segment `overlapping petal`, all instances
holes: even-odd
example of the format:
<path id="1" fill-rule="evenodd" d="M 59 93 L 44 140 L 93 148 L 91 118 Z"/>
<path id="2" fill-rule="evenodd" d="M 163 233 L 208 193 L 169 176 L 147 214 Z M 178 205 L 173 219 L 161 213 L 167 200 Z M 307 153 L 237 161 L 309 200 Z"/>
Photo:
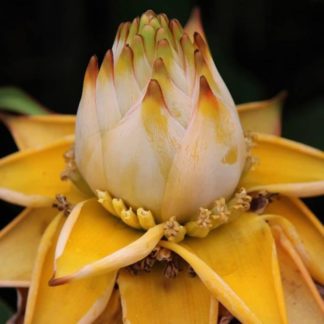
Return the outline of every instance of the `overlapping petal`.
<path id="1" fill-rule="evenodd" d="M 258 133 L 254 135 L 255 145 L 252 150 L 252 156 L 257 158 L 256 164 L 242 178 L 240 185 L 244 187 L 250 191 L 267 190 L 271 192 L 278 192 L 293 196 L 306 197 L 323 194 L 324 192 L 324 152 L 292 141 L 267 134 Z"/>
<path id="2" fill-rule="evenodd" d="M 123 199 L 136 208 L 141 207 L 149 209 L 156 214 L 160 215 L 161 201 L 165 188 L 165 184 L 174 154 L 178 147 L 184 132 L 183 128 L 177 121 L 172 118 L 165 105 L 159 84 L 153 79 L 149 85 L 144 99 L 141 105 L 116 127 L 104 135 L 103 140 L 105 166 L 108 188 L 112 195 Z"/>
<path id="3" fill-rule="evenodd" d="M 209 290 L 236 318 L 243 322 L 286 323 L 286 316 L 275 246 L 269 227 L 263 220 L 252 214 L 245 214 L 236 220 L 213 231 L 205 239 L 188 239 L 176 247 L 176 245 L 168 245 L 170 249 L 181 255 L 193 268 Z M 201 262 L 205 262 L 205 266 L 201 266 Z M 258 298 L 255 296 L 263 296 Z"/>
<path id="4" fill-rule="evenodd" d="M 280 266 L 282 280 L 289 323 L 300 324 L 307 322 L 308 323 L 321 323 L 323 319 L 324 309 L 324 303 L 303 263 L 293 246 L 280 228 L 276 227 L 273 230 L 276 239 L 278 258 Z"/>
<path id="5" fill-rule="evenodd" d="M 118 281 L 121 296 L 124 322 L 129 322 L 134 324 L 159 323 L 214 323 L 209 321 L 210 313 L 217 315 L 217 304 L 212 304 L 210 294 L 199 278 L 192 278 L 184 271 L 180 272 L 177 277 L 172 280 L 164 277 L 162 267 L 156 267 L 149 273 L 140 274 L 135 276 L 126 271 L 122 271 L 119 276 Z M 141 303 L 145 307 L 139 307 L 138 302 L 140 299 Z M 211 307 L 216 308 L 215 310 L 211 311 Z"/>
<path id="6" fill-rule="evenodd" d="M 162 219 L 166 220 L 175 215 L 180 222 L 197 212 L 199 208 L 207 206 L 215 199 L 221 197 L 229 197 L 236 186 L 239 179 L 245 158 L 244 141 L 242 133 L 236 113 L 229 110 L 224 106 L 222 101 L 213 94 L 205 78 L 202 77 L 199 103 L 190 124 L 182 141 L 181 146 L 174 158 L 168 178 L 165 195 L 163 199 Z M 199 190 L 192 190 L 195 188 L 199 188 Z"/>
<path id="7" fill-rule="evenodd" d="M 3 120 L 8 127 L 19 149 L 36 148 L 50 144 L 63 137 L 74 134 L 75 122 L 75 116 L 69 115 L 55 115 L 26 116 L 12 116 L 8 115 L 3 117 Z"/>
<path id="8" fill-rule="evenodd" d="M 4 266 L 0 267 L 0 285 L 5 286 L 26 287 L 30 285 L 31 275 L 37 252 L 38 246 L 42 236 L 47 226 L 58 212 L 52 208 L 39 208 L 37 209 L 26 209 L 6 227 L 0 231 L 0 260 Z"/>
<path id="9" fill-rule="evenodd" d="M 307 255 L 304 261 L 313 277 L 320 283 L 324 284 L 324 269 L 323 265 L 324 255 L 324 231 L 323 226 L 314 215 L 307 207 L 304 203 L 296 198 L 280 197 L 281 198 L 269 204 L 264 213 L 280 215 L 290 221 L 296 229 L 302 241 L 303 247 L 306 249 Z"/>
<path id="10" fill-rule="evenodd" d="M 66 151 L 69 150 L 73 142 L 73 137 L 68 137 L 60 140 L 50 145 L 40 148 L 26 150 L 13 154 L 1 159 L 0 164 L 0 198 L 12 203 L 32 207 L 51 206 L 57 194 L 67 194 L 73 191 L 71 197 L 72 203 L 77 202 L 82 194 L 69 182 L 60 180 L 60 176 L 65 166 L 63 156 Z"/>
<path id="11" fill-rule="evenodd" d="M 114 271 L 134 263 L 142 259 L 148 255 L 160 240 L 163 235 L 163 226 L 159 225 L 152 228 L 144 234 L 128 227 L 115 217 L 108 213 L 94 198 L 76 206 L 69 217 L 62 230 L 58 243 L 56 252 L 55 273 L 55 277 L 51 281 L 52 286 L 66 283 L 74 279 L 97 275 Z"/>
<path id="12" fill-rule="evenodd" d="M 93 56 L 88 65 L 84 79 L 82 95 L 78 110 L 76 122 L 76 131 L 75 154 L 76 162 L 79 170 L 92 190 L 101 189 L 106 188 L 106 180 L 104 175 L 103 158 L 101 139 L 101 135 L 99 130 L 99 126 L 96 105 L 96 83 L 98 72 L 97 59 Z M 98 87 L 100 87 L 100 83 L 99 81 Z"/>
<path id="13" fill-rule="evenodd" d="M 58 287 L 49 287 L 48 282 L 52 276 L 55 245 L 59 232 L 63 224 L 64 220 L 62 215 L 58 215 L 51 223 L 47 229 L 41 241 L 35 266 L 33 273 L 32 283 L 30 288 L 25 319 L 24 323 L 65 323 L 90 322 L 99 316 L 104 309 L 109 299 L 115 283 L 115 273 L 106 274 L 95 278 L 85 279 L 62 286 Z"/>

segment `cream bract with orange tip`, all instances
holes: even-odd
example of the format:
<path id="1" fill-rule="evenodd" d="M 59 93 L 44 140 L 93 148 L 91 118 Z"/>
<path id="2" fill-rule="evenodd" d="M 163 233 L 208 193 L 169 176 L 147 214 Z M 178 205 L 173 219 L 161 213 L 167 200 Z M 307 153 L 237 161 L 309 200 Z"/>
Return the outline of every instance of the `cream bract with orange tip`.
<path id="1" fill-rule="evenodd" d="M 81 173 L 93 191 L 99 190 L 108 192 L 113 197 L 120 198 L 135 210 L 140 207 L 152 211 L 156 221 L 161 222 L 174 216 L 181 222 L 188 221 L 199 212 L 199 207 L 209 207 L 214 200 L 221 197 L 228 198 L 232 195 L 239 181 L 245 161 L 246 153 L 243 133 L 233 100 L 214 64 L 207 45 L 202 37 L 197 33 L 188 35 L 177 20 L 170 20 L 163 14 L 157 15 L 149 11 L 131 22 L 121 24 L 112 48 L 107 53 L 99 70 L 95 58 L 91 59 L 86 73 L 83 92 L 77 116 L 76 131 L 76 162 Z"/>

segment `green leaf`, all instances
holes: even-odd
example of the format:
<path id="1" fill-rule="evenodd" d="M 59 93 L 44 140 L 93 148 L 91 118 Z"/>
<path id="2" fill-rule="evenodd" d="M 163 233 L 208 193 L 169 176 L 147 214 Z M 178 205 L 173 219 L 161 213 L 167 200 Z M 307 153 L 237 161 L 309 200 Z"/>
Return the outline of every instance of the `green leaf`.
<path id="1" fill-rule="evenodd" d="M 6 323 L 7 321 L 13 314 L 12 310 L 1 300 L 0 301 L 0 323 Z"/>
<path id="2" fill-rule="evenodd" d="M 22 90 L 18 88 L 12 87 L 0 87 L 0 108 L 5 110 L 17 113 L 32 115 L 47 114 L 48 112 L 43 106 L 33 99 Z"/>

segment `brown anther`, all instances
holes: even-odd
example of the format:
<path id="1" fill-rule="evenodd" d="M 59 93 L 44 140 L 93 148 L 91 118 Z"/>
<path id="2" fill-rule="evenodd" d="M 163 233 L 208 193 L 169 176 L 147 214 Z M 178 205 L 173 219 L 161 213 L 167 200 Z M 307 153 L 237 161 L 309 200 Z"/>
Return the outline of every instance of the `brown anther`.
<path id="1" fill-rule="evenodd" d="M 69 216 L 73 208 L 73 205 L 70 203 L 69 202 L 65 196 L 61 194 L 57 194 L 56 197 L 56 202 L 53 203 L 52 207 L 56 208 L 60 211 L 62 211 L 65 216 Z"/>
<path id="2" fill-rule="evenodd" d="M 157 261 L 162 262 L 160 261 L 165 261 L 170 262 L 172 259 L 172 254 L 171 250 L 161 247 L 156 247 L 152 252 Z"/>
<path id="3" fill-rule="evenodd" d="M 254 212 L 258 214 L 262 214 L 268 205 L 275 200 L 278 196 L 278 194 L 276 193 L 270 193 L 266 191 L 262 191 L 253 196 L 250 205 L 250 211 Z"/>
<path id="4" fill-rule="evenodd" d="M 189 276 L 193 278 L 197 276 L 196 272 L 194 270 L 191 266 L 189 266 L 187 271 L 188 271 Z"/>
<path id="5" fill-rule="evenodd" d="M 175 258 L 173 258 L 172 261 L 166 263 L 166 265 L 163 272 L 165 277 L 168 279 L 174 279 L 178 274 L 180 270 L 179 264 Z"/>

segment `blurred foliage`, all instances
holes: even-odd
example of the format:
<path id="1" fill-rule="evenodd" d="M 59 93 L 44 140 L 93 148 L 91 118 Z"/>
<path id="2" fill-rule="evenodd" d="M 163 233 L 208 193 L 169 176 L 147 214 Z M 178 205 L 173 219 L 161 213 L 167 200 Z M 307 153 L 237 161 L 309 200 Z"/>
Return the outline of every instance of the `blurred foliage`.
<path id="1" fill-rule="evenodd" d="M 6 323 L 8 319 L 12 316 L 13 313 L 11 309 L 5 302 L 0 299 L 0 323 Z"/>
<path id="2" fill-rule="evenodd" d="M 0 87 L 0 108 L 8 111 L 22 114 L 37 115 L 47 113 L 43 106 L 38 103 L 23 91 L 21 89 L 13 87 Z"/>

